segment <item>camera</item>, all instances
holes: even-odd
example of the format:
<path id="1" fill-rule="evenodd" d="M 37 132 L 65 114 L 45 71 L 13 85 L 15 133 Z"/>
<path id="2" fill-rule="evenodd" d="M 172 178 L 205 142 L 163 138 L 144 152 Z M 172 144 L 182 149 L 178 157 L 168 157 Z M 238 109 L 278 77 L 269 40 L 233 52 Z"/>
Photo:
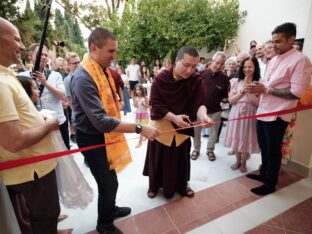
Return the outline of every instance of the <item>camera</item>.
<path id="1" fill-rule="evenodd" d="M 56 46 L 65 47 L 65 41 L 53 41 L 53 44 Z"/>

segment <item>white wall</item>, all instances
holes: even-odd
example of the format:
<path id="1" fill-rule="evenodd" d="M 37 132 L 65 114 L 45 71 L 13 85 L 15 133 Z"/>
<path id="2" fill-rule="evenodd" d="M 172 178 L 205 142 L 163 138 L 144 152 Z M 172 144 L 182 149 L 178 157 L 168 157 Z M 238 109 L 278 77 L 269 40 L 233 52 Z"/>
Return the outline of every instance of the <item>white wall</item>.
<path id="1" fill-rule="evenodd" d="M 312 4 L 310 4 L 310 8 L 309 17 L 306 27 L 305 42 L 303 50 L 303 53 L 309 57 L 312 62 Z M 312 0 L 310 0 L 311 1 L 312 3 Z M 311 165 L 312 167 L 312 164 Z"/>
<path id="2" fill-rule="evenodd" d="M 265 42 L 266 40 L 271 38 L 271 33 L 275 27 L 283 23 L 288 22 L 294 22 L 297 26 L 297 38 L 304 38 L 307 36 L 306 33 L 309 27 L 312 27 L 311 22 L 308 27 L 308 23 L 310 17 L 311 18 L 310 14 L 312 13 L 311 10 L 312 0 L 240 0 L 240 10 L 247 10 L 247 15 L 244 22 L 241 26 L 238 33 L 236 40 L 242 52 L 249 52 L 249 43 L 251 40 L 255 40 L 258 42 Z"/>

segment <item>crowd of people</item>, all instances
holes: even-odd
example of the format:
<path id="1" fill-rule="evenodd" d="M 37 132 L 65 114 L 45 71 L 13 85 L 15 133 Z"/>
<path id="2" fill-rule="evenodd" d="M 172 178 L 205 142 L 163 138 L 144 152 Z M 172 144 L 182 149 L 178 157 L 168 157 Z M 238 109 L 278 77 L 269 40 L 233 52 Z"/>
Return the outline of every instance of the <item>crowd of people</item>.
<path id="1" fill-rule="evenodd" d="M 153 66 L 149 67 L 143 60 L 138 65 L 135 56 L 131 56 L 130 63 L 126 68 L 115 62 L 117 50 L 117 40 L 113 33 L 103 28 L 93 29 L 88 40 L 88 53 L 80 60 L 78 53 L 66 51 L 66 58 L 56 57 L 56 53 L 43 46 L 39 70 L 34 72 L 32 65 L 22 66 L 21 53 L 27 51 L 27 63 L 34 65 L 40 44 L 32 44 L 26 49 L 22 42 L 17 28 L 7 20 L 0 18 L 0 44 L 6 45 L 0 53 L 0 131 L 7 134 L 0 134 L 0 162 L 55 152 L 61 149 L 55 142 L 57 138 L 64 149 L 70 149 L 71 143 L 77 143 L 79 148 L 114 142 L 102 147 L 82 152 L 86 163 L 95 179 L 98 190 L 98 216 L 96 230 L 100 233 L 123 233 L 114 224 L 114 219 L 129 215 L 132 208 L 116 206 L 116 196 L 118 188 L 118 172 L 131 162 L 131 153 L 123 133 L 136 133 L 140 135 L 136 148 L 142 146 L 144 138 L 148 139 L 143 175 L 149 177 L 147 196 L 154 199 L 162 188 L 164 197 L 171 199 L 175 193 L 192 198 L 195 193 L 189 186 L 192 161 L 200 157 L 202 130 L 209 129 L 209 138 L 206 149 L 207 160 L 213 161 L 218 158 L 214 151 L 225 120 L 294 108 L 311 82 L 311 61 L 301 53 L 302 45 L 296 41 L 296 24 L 286 22 L 273 29 L 271 39 L 263 43 L 250 42 L 250 51 L 227 56 L 225 51 L 217 51 L 211 59 L 200 57 L 197 49 L 187 45 L 180 48 L 174 61 L 165 57 L 162 67 L 159 59 L 155 59 Z M 70 200 L 71 206 L 85 207 L 92 199 L 92 191 L 73 160 L 64 162 L 52 159 L 7 170 L 0 171 L 1 182 L 7 187 L 22 233 L 72 233 L 71 229 L 57 231 L 57 222 L 65 218 L 60 213 L 61 190 L 67 186 L 61 186 L 68 170 L 74 171 L 77 182 L 70 185 L 71 190 L 79 189 L 84 193 Z M 230 168 L 244 173 L 248 172 L 247 161 L 254 153 L 261 153 L 261 163 L 259 174 L 246 174 L 248 178 L 262 181 L 263 185 L 250 190 L 257 195 L 266 195 L 275 191 L 281 165 L 281 147 L 285 131 L 292 118 L 291 114 L 227 122 L 224 143 L 236 157 L 236 161 Z M 122 121 L 121 110 L 125 115 L 131 111 L 131 102 L 135 110 L 135 124 Z M 8 67 L 18 63 L 19 70 L 17 76 Z"/>

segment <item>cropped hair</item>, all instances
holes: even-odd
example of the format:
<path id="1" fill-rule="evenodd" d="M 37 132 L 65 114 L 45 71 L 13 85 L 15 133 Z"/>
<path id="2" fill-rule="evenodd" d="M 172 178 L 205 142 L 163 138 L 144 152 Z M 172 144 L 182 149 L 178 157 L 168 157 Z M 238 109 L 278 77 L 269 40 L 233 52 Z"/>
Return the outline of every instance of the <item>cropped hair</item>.
<path id="1" fill-rule="evenodd" d="M 70 58 L 80 57 L 79 56 L 76 52 L 69 52 L 67 53 L 66 54 L 65 58 L 68 63 L 70 62 Z"/>
<path id="2" fill-rule="evenodd" d="M 255 67 L 255 71 L 254 72 L 252 81 L 259 81 L 260 77 L 260 69 L 258 59 L 256 57 L 252 56 L 253 57 L 249 57 L 243 60 L 240 67 L 239 66 L 238 79 L 240 80 L 244 80 L 245 76 L 244 71 L 244 66 L 247 60 L 248 62 L 248 60 L 252 61 Z"/>
<path id="3" fill-rule="evenodd" d="M 95 44 L 97 47 L 102 48 L 105 44 L 108 39 L 111 39 L 115 41 L 116 39 L 113 33 L 108 30 L 107 29 L 98 27 L 99 28 L 95 28 L 91 33 L 88 39 L 88 44 L 89 50 L 91 45 L 91 44 Z"/>
<path id="4" fill-rule="evenodd" d="M 216 60 L 217 57 L 220 56 L 224 58 L 225 60 L 226 58 L 226 56 L 224 52 L 222 51 L 218 51 L 213 55 L 212 59 L 213 61 Z"/>
<path id="5" fill-rule="evenodd" d="M 287 23 L 282 24 L 278 26 L 272 31 L 272 35 L 274 34 L 281 33 L 285 34 L 287 38 L 291 37 L 292 36 L 296 36 L 296 24 L 287 22 Z"/>
<path id="6" fill-rule="evenodd" d="M 184 56 L 184 54 L 187 54 L 193 57 L 199 57 L 199 53 L 198 52 L 194 47 L 188 46 L 182 46 L 184 47 L 180 48 L 177 54 L 177 59 L 182 59 Z"/>

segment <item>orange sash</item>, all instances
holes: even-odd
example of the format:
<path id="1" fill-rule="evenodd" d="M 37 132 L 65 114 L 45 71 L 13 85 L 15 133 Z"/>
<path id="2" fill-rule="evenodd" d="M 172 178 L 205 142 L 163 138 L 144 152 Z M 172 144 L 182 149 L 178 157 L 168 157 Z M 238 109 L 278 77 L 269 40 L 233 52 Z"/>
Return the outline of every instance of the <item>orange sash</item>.
<path id="1" fill-rule="evenodd" d="M 84 69 L 85 69 L 95 82 L 99 91 L 99 96 L 102 102 L 103 107 L 105 110 L 108 116 L 117 118 L 121 119 L 119 102 L 118 101 L 117 94 L 114 81 L 110 72 L 108 68 L 106 68 L 107 78 L 102 68 L 87 54 L 83 57 L 82 65 Z M 122 170 L 126 165 L 132 161 L 131 155 L 126 141 L 123 133 L 115 132 L 110 132 L 108 133 L 104 133 L 105 143 L 108 144 L 106 147 L 107 158 L 110 165 L 110 169 L 115 169 L 117 173 Z"/>

